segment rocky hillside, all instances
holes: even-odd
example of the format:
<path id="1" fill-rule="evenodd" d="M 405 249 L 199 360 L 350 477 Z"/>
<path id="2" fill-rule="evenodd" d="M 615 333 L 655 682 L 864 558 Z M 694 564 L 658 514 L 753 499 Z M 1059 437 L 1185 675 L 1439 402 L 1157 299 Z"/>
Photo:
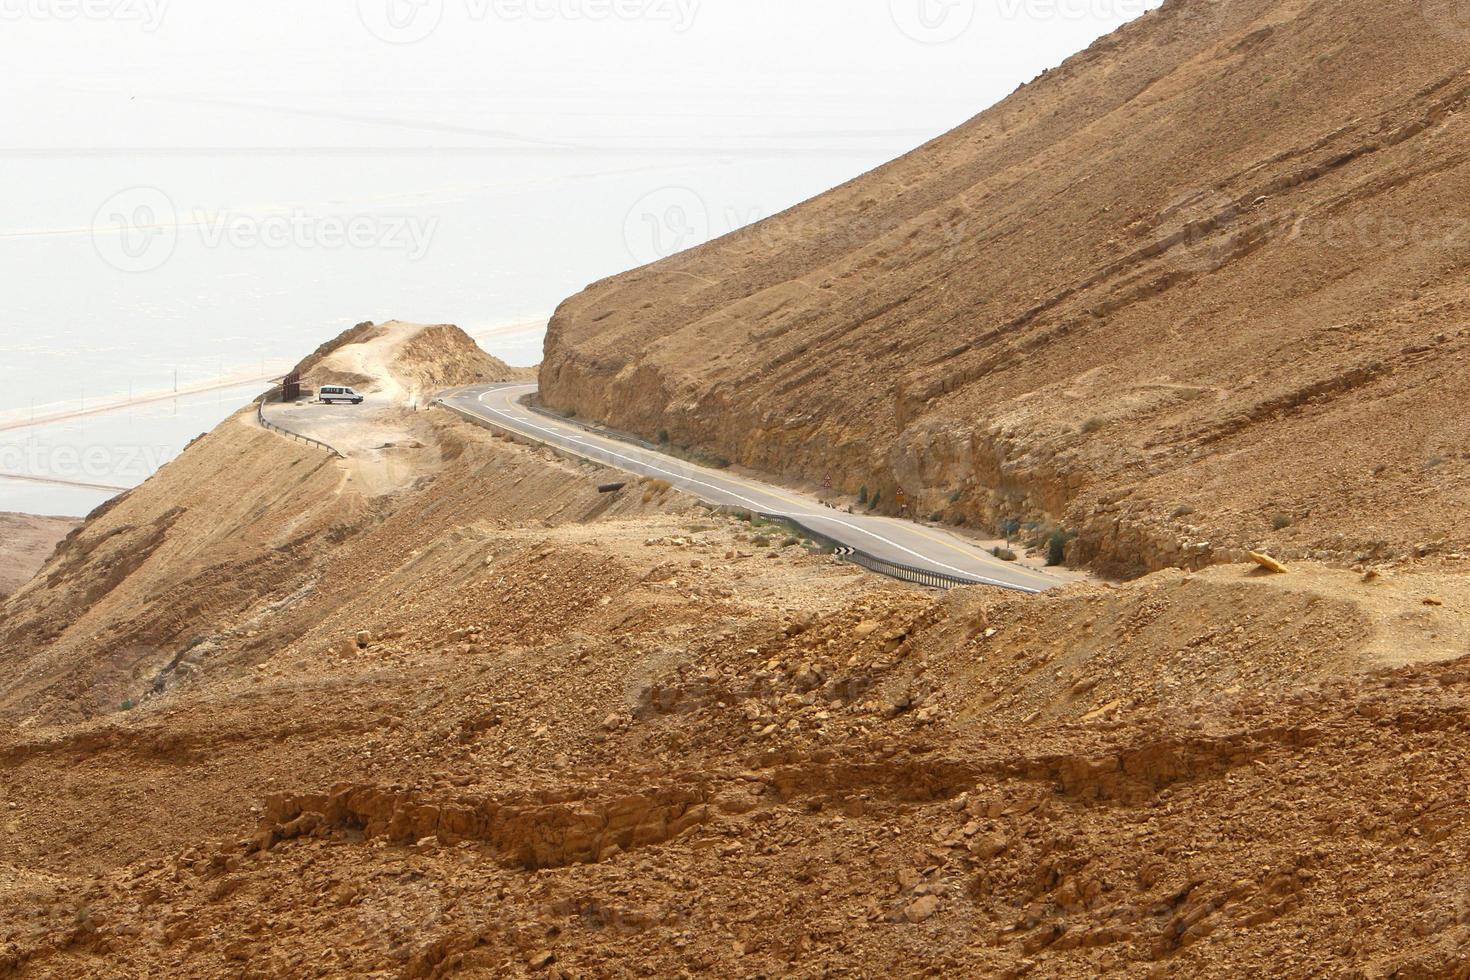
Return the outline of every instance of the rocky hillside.
<path id="1" fill-rule="evenodd" d="M 529 379 L 535 374 L 530 369 L 513 368 L 482 350 L 461 328 L 449 324 L 429 325 L 392 321 L 381 324 L 361 322 L 318 348 L 294 368 L 305 386 L 314 390 L 324 384 L 343 384 L 361 387 L 365 391 L 382 391 L 395 401 L 421 401 L 426 393 L 472 384 Z"/>
<path id="2" fill-rule="evenodd" d="M 41 517 L 23 514 L 0 513 L 0 601 L 16 591 L 31 578 L 62 539 L 81 523 L 71 518 Z"/>
<path id="3" fill-rule="evenodd" d="M 1048 595 L 912 590 L 810 552 L 794 537 L 705 508 L 650 481 L 603 493 L 609 473 L 499 438 L 444 411 L 392 409 L 404 430 L 389 460 L 338 459 L 234 417 L 70 536 L 32 583 L 0 606 L 0 977 L 907 975 L 1016 976 L 1461 975 L 1470 965 L 1470 904 L 1462 870 L 1470 854 L 1464 775 L 1470 765 L 1470 578 L 1442 556 L 1406 559 L 1362 575 L 1303 562 L 1274 577 L 1253 565 L 1163 572 L 1127 584 L 1078 584 Z M 362 334 L 325 358 L 379 370 L 393 337 Z M 394 479 L 364 480 L 365 470 L 391 462 Z"/>
<path id="4" fill-rule="evenodd" d="M 1005 517 L 1054 524 L 1077 534 L 1069 559 L 1125 576 L 1166 566 L 1203 567 L 1261 545 L 1288 556 L 1351 558 L 1459 551 L 1470 545 L 1470 520 L 1460 492 L 1470 474 L 1462 407 L 1470 397 L 1470 206 L 1470 32 L 1453 3 L 1367 0 L 1171 0 L 942 138 L 813 201 L 709 245 L 595 285 L 565 303 L 552 322 L 540 384 L 547 404 L 650 436 L 665 429 L 674 441 L 802 482 L 832 474 L 846 491 L 904 489 L 919 513 L 991 528 Z"/>

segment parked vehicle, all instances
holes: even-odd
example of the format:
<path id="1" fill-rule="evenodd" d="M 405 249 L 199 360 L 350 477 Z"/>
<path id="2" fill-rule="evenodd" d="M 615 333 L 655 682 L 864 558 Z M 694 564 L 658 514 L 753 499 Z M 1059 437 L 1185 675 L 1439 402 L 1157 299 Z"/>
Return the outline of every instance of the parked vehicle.
<path id="1" fill-rule="evenodd" d="M 319 393 L 319 400 L 323 403 L 330 404 L 336 402 L 348 402 L 352 404 L 361 404 L 364 400 L 364 396 L 356 392 L 352 387 L 344 386 L 323 385 Z"/>

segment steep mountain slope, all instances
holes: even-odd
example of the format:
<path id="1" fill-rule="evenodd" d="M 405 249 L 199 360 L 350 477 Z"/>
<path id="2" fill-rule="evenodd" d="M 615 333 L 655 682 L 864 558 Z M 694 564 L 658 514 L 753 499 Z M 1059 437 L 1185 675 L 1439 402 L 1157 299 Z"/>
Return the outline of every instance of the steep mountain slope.
<path id="1" fill-rule="evenodd" d="M 548 405 L 691 446 L 800 481 L 833 474 L 840 488 L 904 489 L 918 512 L 986 526 L 1008 517 L 1052 522 L 1079 533 L 1070 560 L 1123 574 L 1229 560 L 1260 544 L 1285 554 L 1348 558 L 1460 549 L 1470 544 L 1470 518 L 1458 489 L 1470 475 L 1462 408 L 1470 394 L 1465 365 L 1470 352 L 1470 113 L 1470 33 L 1453 3 L 1364 0 L 1171 0 L 948 135 L 825 196 L 704 247 L 597 284 L 562 305 L 551 325 L 540 382 Z"/>
<path id="2" fill-rule="evenodd" d="M 60 541 L 81 523 L 71 518 L 46 517 L 23 514 L 0 513 L 0 601 L 11 594 L 32 577 Z"/>
<path id="3" fill-rule="evenodd" d="M 393 426 L 396 442 L 362 449 L 343 461 L 259 427 L 252 405 L 201 438 L 143 485 L 108 502 L 65 540 L 38 575 L 0 607 L 0 645 L 7 667 L 0 679 L 0 721 L 23 728 L 102 717 L 161 692 L 207 662 L 249 665 L 318 620 L 393 560 L 398 522 L 409 521 L 422 536 L 479 519 L 516 514 L 526 503 L 517 499 L 481 500 L 481 480 L 498 472 L 497 460 L 480 460 L 462 439 L 407 406 L 409 397 L 441 385 L 500 380 L 516 373 L 487 355 L 456 327 L 391 324 L 353 328 L 304 361 L 306 382 L 366 370 L 365 390 L 391 390 L 403 403 L 356 419 L 369 432 Z M 595 494 L 570 494 L 548 478 L 535 505 L 537 516 L 606 511 L 610 505 Z M 437 500 L 437 519 L 401 516 L 405 503 L 419 505 L 427 493 Z"/>

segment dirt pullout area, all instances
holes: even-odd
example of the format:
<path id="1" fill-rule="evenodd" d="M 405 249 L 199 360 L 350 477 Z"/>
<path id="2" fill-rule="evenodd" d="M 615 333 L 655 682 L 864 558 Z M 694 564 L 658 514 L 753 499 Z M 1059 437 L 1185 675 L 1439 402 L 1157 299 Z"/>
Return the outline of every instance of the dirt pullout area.
<path id="1" fill-rule="evenodd" d="M 81 522 L 73 518 L 49 517 L 10 513 L 0 513 L 0 602 L 30 580 L 63 538 L 77 528 Z"/>
<path id="2" fill-rule="evenodd" d="M 513 369 L 482 351 L 466 333 L 452 325 L 428 326 L 395 321 L 381 324 L 362 323 L 322 347 L 298 367 L 304 388 L 315 393 L 325 384 L 351 385 L 365 400 L 360 404 L 323 404 L 311 397 L 289 404 L 269 401 L 262 409 L 268 421 L 290 432 L 321 441 L 347 457 L 350 481 L 358 492 L 371 497 L 396 492 L 424 474 L 432 456 L 422 451 L 435 439 L 433 427 L 419 415 L 441 389 L 472 384 L 522 380 L 530 375 L 526 369 Z"/>
<path id="3" fill-rule="evenodd" d="M 1264 544 L 1287 557 L 1359 558 L 1470 551 L 1470 518 L 1459 491 L 1470 474 L 1460 409 L 1470 394 L 1465 200 L 1470 200 L 1470 122 L 1465 27 L 1452 2 L 1384 3 L 1379 0 L 1169 0 L 941 139 L 821 197 L 708 245 L 597 284 L 563 304 L 550 325 L 540 391 L 547 405 L 650 437 L 664 429 L 678 445 L 816 485 L 830 472 L 840 491 L 879 493 L 891 508 L 901 487 L 914 512 L 992 529 L 1007 518 L 1056 525 L 1076 534 L 1068 559 L 1120 575 L 1241 560 L 1245 549 Z"/>

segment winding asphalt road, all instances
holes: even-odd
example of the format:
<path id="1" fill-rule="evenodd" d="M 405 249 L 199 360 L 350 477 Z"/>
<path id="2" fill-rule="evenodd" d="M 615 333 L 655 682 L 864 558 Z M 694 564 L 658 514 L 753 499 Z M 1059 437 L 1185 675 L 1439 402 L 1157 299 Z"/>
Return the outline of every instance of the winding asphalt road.
<path id="1" fill-rule="evenodd" d="M 603 435 L 577 422 L 550 417 L 525 407 L 519 401 L 537 390 L 537 385 L 521 383 L 469 387 L 444 393 L 437 401 L 452 409 L 509 432 L 638 476 L 661 479 L 711 504 L 745 508 L 763 514 L 790 518 L 847 546 L 882 560 L 987 585 L 1034 593 L 1059 586 L 1063 582 L 1049 575 L 998 559 L 967 540 L 932 526 L 904 520 L 863 514 L 851 514 L 827 508 L 812 496 L 688 463 L 665 454 Z"/>

